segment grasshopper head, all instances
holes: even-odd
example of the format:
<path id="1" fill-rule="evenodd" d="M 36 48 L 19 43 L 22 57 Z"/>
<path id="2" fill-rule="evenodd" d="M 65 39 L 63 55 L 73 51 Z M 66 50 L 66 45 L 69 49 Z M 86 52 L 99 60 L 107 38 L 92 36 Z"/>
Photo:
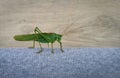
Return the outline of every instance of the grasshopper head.
<path id="1" fill-rule="evenodd" d="M 59 41 L 60 43 L 62 36 L 63 35 L 58 34 L 56 34 L 57 41 Z"/>

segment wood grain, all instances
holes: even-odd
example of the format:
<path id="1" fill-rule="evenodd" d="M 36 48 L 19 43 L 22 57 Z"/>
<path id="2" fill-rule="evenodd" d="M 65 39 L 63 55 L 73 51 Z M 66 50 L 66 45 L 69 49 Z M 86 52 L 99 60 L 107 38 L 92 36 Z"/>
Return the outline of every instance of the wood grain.
<path id="1" fill-rule="evenodd" d="M 63 38 L 62 40 L 64 47 L 120 47 L 120 1 L 118 0 L 14 0 L 10 1 L 6 0 L 1 0 L 0 3 L 0 47 L 27 47 L 32 46 L 32 42 L 19 42 L 14 40 L 12 36 L 19 34 L 25 34 L 34 33 L 33 31 L 36 26 L 37 26 L 44 32 L 55 32 L 61 34 L 63 34 Z M 53 46 L 57 47 L 60 45 L 56 42 Z M 46 47 L 47 45 L 45 44 L 41 44 Z M 38 48 L 38 43 L 37 46 Z"/>

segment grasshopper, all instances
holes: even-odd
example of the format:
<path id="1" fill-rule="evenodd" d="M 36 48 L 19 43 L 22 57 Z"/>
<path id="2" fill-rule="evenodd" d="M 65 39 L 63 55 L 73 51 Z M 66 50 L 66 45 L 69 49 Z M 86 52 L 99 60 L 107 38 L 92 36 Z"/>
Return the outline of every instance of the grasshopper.
<path id="1" fill-rule="evenodd" d="M 41 45 L 41 43 L 47 43 L 49 45 L 50 42 L 51 44 L 51 49 L 52 47 L 51 53 L 54 53 L 53 47 L 53 43 L 56 41 L 60 44 L 60 48 L 61 52 L 64 52 L 62 48 L 62 44 L 61 40 L 62 36 L 61 34 L 51 33 L 44 33 L 37 27 L 35 27 L 34 32 L 34 34 L 29 34 L 19 35 L 15 35 L 14 38 L 15 40 L 20 41 L 33 41 L 33 47 L 29 47 L 31 48 L 35 48 L 35 41 L 39 42 L 40 49 L 41 50 L 36 53 L 40 53 L 44 50 L 43 49 Z"/>

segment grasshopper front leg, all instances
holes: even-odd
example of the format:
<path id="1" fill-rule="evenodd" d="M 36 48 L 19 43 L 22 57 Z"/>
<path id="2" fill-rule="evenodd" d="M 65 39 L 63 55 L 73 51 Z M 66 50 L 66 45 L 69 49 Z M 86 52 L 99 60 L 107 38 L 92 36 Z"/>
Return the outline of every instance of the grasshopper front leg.
<path id="1" fill-rule="evenodd" d="M 62 48 L 62 44 L 63 43 L 59 42 L 60 44 L 60 48 L 63 53 L 64 51 Z"/>

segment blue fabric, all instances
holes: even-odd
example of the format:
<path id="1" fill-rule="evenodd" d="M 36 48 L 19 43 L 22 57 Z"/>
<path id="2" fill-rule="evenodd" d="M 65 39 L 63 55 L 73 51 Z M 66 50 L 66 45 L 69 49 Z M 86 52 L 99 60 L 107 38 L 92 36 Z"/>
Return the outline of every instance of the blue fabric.
<path id="1" fill-rule="evenodd" d="M 50 51 L 52 50 L 48 48 L 43 49 L 45 50 L 40 54 L 35 53 L 40 50 L 37 48 L 33 49 L 23 48 L 0 48 L 0 78 L 120 78 L 120 48 L 64 48 L 65 53 L 61 53 L 61 51 L 57 48 L 55 48 L 55 52 L 53 55 Z"/>

